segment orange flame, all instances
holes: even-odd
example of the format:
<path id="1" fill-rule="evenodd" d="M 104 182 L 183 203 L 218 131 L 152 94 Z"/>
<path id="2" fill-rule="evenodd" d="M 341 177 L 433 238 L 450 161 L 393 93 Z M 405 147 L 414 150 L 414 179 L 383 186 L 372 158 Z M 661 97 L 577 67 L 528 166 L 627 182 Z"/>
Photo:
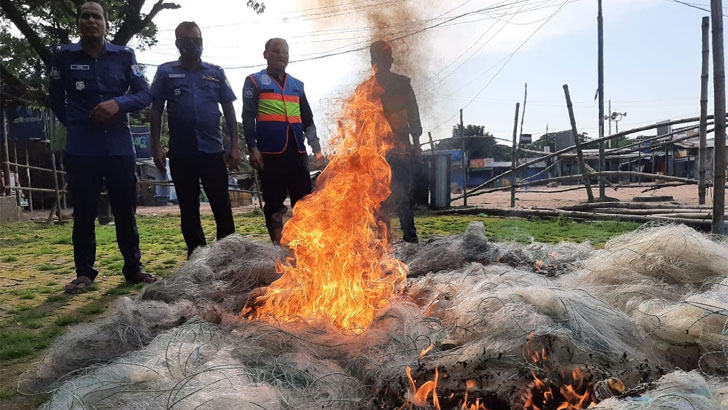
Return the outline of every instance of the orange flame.
<path id="1" fill-rule="evenodd" d="M 410 367 L 406 367 L 406 374 L 409 380 L 410 390 L 409 400 L 413 405 L 423 407 L 427 406 L 427 399 L 431 393 L 433 406 L 437 409 L 440 410 L 440 407 L 436 389 L 439 376 L 438 369 L 435 368 L 434 380 L 428 381 L 422 384 L 418 389 L 414 380 L 411 376 L 411 371 Z"/>
<path id="2" fill-rule="evenodd" d="M 385 307 L 406 279 L 407 269 L 405 264 L 393 258 L 385 224 L 377 218 L 381 203 L 390 195 L 391 170 L 384 156 L 395 146 L 391 129 L 383 113 L 380 97 L 384 91 L 373 77 L 360 85 L 345 104 L 337 135 L 332 139 L 333 155 L 329 164 L 317 180 L 317 190 L 296 204 L 292 217 L 285 226 L 281 243 L 290 249 L 290 257 L 276 262 L 276 271 L 283 275 L 268 287 L 263 295 L 257 298 L 253 304 L 257 308 L 245 308 L 243 315 L 282 321 L 328 319 L 337 327 L 359 333 L 366 329 L 374 319 L 377 310 Z"/>
<path id="3" fill-rule="evenodd" d="M 428 352 L 429 353 L 434 347 L 433 343 L 426 348 L 422 350 L 419 356 L 421 358 L 425 356 Z"/>

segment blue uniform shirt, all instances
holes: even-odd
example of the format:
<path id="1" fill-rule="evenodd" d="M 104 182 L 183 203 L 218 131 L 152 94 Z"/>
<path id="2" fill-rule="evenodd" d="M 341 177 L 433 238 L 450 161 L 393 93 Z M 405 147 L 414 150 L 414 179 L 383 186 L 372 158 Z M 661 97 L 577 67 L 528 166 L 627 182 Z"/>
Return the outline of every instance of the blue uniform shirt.
<path id="1" fill-rule="evenodd" d="M 67 141 L 66 152 L 73 155 L 86 156 L 110 156 L 135 155 L 131 134 L 128 125 L 127 113 L 143 109 L 151 103 L 147 82 L 136 60 L 133 50 L 127 47 L 106 43 L 106 52 L 96 59 L 84 52 L 80 43 L 57 46 L 52 62 L 49 93 L 51 107 L 58 118 L 67 127 Z M 107 122 L 97 124 L 89 122 L 89 116 L 95 105 L 113 98 L 118 103 L 121 114 Z"/>
<path id="2" fill-rule="evenodd" d="M 174 61 L 159 66 L 151 87 L 153 101 L 167 101 L 168 121 L 170 136 L 169 156 L 190 155 L 200 152 L 207 153 L 218 153 L 223 151 L 222 134 L 219 105 L 233 102 L 236 98 L 221 67 L 203 62 L 199 69 L 190 71 L 182 67 L 180 61 Z"/>

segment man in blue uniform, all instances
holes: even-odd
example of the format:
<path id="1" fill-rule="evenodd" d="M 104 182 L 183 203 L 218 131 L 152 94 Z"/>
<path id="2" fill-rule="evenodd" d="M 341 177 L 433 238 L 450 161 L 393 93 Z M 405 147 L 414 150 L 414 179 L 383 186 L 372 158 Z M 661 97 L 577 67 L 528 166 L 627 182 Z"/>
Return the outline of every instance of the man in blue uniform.
<path id="1" fill-rule="evenodd" d="M 131 49 L 106 42 L 104 38 L 108 25 L 105 12 L 97 2 L 86 2 L 78 8 L 78 28 L 81 38 L 80 43 L 58 46 L 51 65 L 50 94 L 51 107 L 67 130 L 66 160 L 69 186 L 74 206 L 74 222 L 73 231 L 74 259 L 77 278 L 64 287 L 68 293 L 84 291 L 90 287 L 98 272 L 94 268 L 96 248 L 95 233 L 95 217 L 102 184 L 106 186 L 115 221 L 118 246 L 124 260 L 123 273 L 128 283 L 155 282 L 154 276 L 143 273 L 135 215 L 136 188 L 135 153 L 128 124 L 127 113 L 143 109 L 151 102 L 146 81 Z"/>
<path id="2" fill-rule="evenodd" d="M 238 129 L 233 102 L 236 98 L 221 67 L 201 61 L 202 39 L 199 27 L 193 22 L 181 22 L 175 30 L 177 47 L 180 53 L 179 60 L 163 64 L 158 69 L 151 88 L 153 100 L 151 114 L 151 148 L 155 163 L 159 169 L 165 170 L 165 155 L 160 144 L 162 115 L 166 101 L 168 111 L 170 172 L 173 179 L 181 214 L 181 228 L 187 246 L 188 258 L 197 247 L 207 245 L 200 219 L 200 180 L 210 203 L 217 229 L 217 240 L 235 232 L 228 189 L 228 176 L 225 164 L 232 170 L 239 165 Z M 230 138 L 229 151 L 224 151 L 221 131 L 219 105 L 222 105 L 227 131 Z"/>
<path id="3" fill-rule="evenodd" d="M 298 200 L 312 192 L 312 185 L 308 168 L 308 160 L 304 143 L 304 136 L 314 152 L 318 167 L 324 161 L 322 156 L 311 109 L 305 95 L 303 83 L 285 72 L 289 59 L 289 48 L 285 39 L 275 38 L 266 42 L 263 55 L 267 62 L 267 68 L 246 78 L 243 90 L 243 128 L 250 155 L 251 165 L 261 172 L 266 225 L 271 239 L 275 243 L 280 243 L 283 226 L 283 218 L 287 211 L 284 201 L 289 195 L 292 209 Z"/>
<path id="4" fill-rule="evenodd" d="M 414 243 L 418 242 L 412 207 L 413 203 L 413 177 L 416 173 L 419 156 L 421 152 L 419 141 L 422 131 L 416 98 L 408 77 L 390 72 L 394 60 L 391 45 L 384 41 L 376 41 L 370 47 L 371 62 L 375 72 L 375 76 L 378 84 L 384 88 L 384 92 L 381 98 L 384 114 L 390 124 L 395 140 L 395 146 L 386 157 L 387 161 L 390 165 L 392 173 L 391 188 L 391 195 L 382 207 L 387 227 L 393 210 L 398 215 L 404 241 Z"/>

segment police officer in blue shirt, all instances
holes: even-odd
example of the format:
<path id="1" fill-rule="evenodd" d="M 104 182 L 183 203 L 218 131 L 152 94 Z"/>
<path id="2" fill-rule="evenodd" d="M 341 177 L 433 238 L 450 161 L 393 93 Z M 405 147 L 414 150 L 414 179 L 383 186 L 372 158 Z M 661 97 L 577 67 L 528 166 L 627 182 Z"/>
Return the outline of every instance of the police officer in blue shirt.
<path id="1" fill-rule="evenodd" d="M 72 238 L 74 247 L 74 259 L 77 277 L 65 287 L 67 293 L 86 291 L 98 274 L 94 267 L 96 253 L 95 222 L 98 201 L 103 183 L 106 187 L 115 221 L 118 246 L 124 260 L 123 273 L 128 283 L 155 282 L 155 277 L 143 272 L 135 214 L 136 189 L 135 154 L 126 113 L 144 109 L 151 102 L 146 81 L 131 49 L 106 42 L 105 37 L 108 26 L 105 10 L 97 3 L 88 1 L 79 7 L 77 21 L 81 39 L 79 43 L 57 47 L 51 66 L 50 93 L 51 108 L 67 130 L 66 160 L 69 186 L 74 206 L 74 222 Z"/>
<path id="2" fill-rule="evenodd" d="M 187 246 L 188 258 L 197 247 L 207 245 L 200 219 L 200 181 L 203 186 L 216 222 L 218 240 L 235 232 L 228 189 L 227 165 L 231 170 L 237 168 L 240 162 L 240 153 L 238 145 L 238 131 L 233 102 L 236 98 L 221 67 L 201 61 L 202 41 L 200 28 L 193 22 L 181 22 L 175 30 L 176 45 L 180 53 L 180 59 L 159 66 L 151 88 L 153 100 L 151 114 L 151 147 L 156 166 L 165 171 L 166 160 L 161 145 L 161 124 L 164 107 L 167 102 L 169 134 L 169 165 L 180 207 L 182 232 Z M 230 140 L 229 150 L 225 152 L 222 139 L 219 105 L 222 105 L 226 127 Z"/>

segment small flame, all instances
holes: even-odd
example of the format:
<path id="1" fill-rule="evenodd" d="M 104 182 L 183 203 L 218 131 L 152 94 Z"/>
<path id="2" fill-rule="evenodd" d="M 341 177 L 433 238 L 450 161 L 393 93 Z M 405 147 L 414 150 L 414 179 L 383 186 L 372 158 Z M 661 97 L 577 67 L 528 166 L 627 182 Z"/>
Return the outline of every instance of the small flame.
<path id="1" fill-rule="evenodd" d="M 471 388 L 475 387 L 476 382 L 473 380 L 467 380 L 466 383 L 466 387 L 467 389 L 471 389 Z"/>
<path id="2" fill-rule="evenodd" d="M 555 408 L 558 410 L 576 410 L 594 406 L 596 403 L 593 397 L 593 383 L 585 383 L 584 377 L 580 369 L 576 369 L 572 371 L 572 384 L 561 385 L 558 390 L 559 395 L 558 398 L 553 391 L 551 385 L 538 377 L 532 370 L 531 373 L 534 379 L 533 388 L 529 391 L 523 407 L 524 410 L 541 410 L 545 408 Z"/>
<path id="3" fill-rule="evenodd" d="M 427 399 L 432 393 L 432 404 L 436 409 L 440 410 L 439 401 L 436 390 L 439 376 L 438 369 L 435 367 L 435 372 L 434 379 L 423 383 L 418 389 L 415 382 L 411 375 L 411 371 L 410 367 L 406 367 L 406 374 L 408 378 L 410 387 L 409 397 L 409 401 L 412 405 L 423 407 L 427 406 Z"/>
<path id="4" fill-rule="evenodd" d="M 428 352 L 429 353 L 434 347 L 433 343 L 426 348 L 422 350 L 419 356 L 421 358 L 425 356 Z"/>

